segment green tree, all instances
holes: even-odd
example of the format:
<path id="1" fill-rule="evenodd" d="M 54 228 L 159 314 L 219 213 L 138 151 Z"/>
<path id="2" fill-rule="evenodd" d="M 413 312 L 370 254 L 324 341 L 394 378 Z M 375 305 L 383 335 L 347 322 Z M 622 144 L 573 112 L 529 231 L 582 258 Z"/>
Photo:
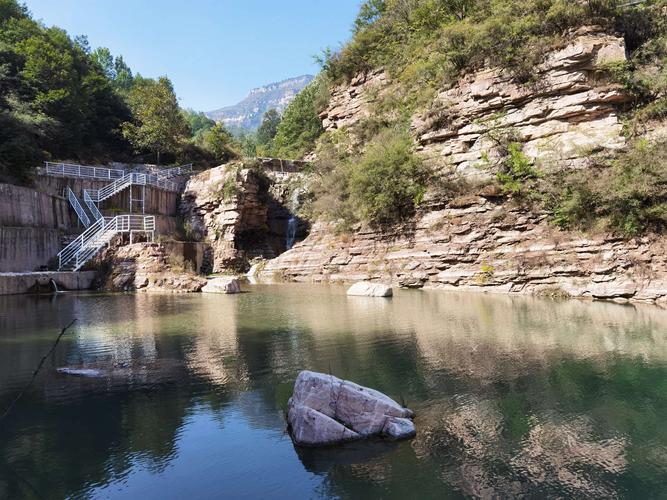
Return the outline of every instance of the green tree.
<path id="1" fill-rule="evenodd" d="M 318 100 L 320 87 L 319 83 L 316 79 L 299 92 L 284 112 L 282 119 L 277 128 L 277 132 L 274 139 L 274 155 L 287 158 L 300 157 L 314 147 L 315 141 L 322 133 L 323 129 L 316 106 Z"/>
<path id="2" fill-rule="evenodd" d="M 277 132 L 277 130 L 281 120 L 279 113 L 274 109 L 269 109 L 264 115 L 256 134 L 256 141 L 258 146 L 262 146 L 267 151 L 271 149 L 272 142 Z"/>
<path id="3" fill-rule="evenodd" d="M 110 80 L 115 80 L 116 76 L 116 72 L 114 63 L 114 59 L 109 49 L 105 47 L 100 47 L 91 52 L 91 58 L 95 64 L 97 64 L 102 70 L 105 76 Z"/>
<path id="4" fill-rule="evenodd" d="M 222 123 L 217 123 L 210 129 L 203 134 L 202 141 L 203 147 L 212 154 L 216 160 L 223 162 L 238 156 L 238 145 L 230 132 L 226 129 Z"/>
<path id="5" fill-rule="evenodd" d="M 188 135 L 188 126 L 178 105 L 171 81 L 166 77 L 161 77 L 157 80 L 147 79 L 136 80 L 129 93 L 127 99 L 133 115 L 133 121 L 129 121 L 122 124 L 123 135 L 130 141 L 137 151 L 148 151 L 156 154 L 158 165 L 162 154 L 167 153 L 176 154 Z"/>
<path id="6" fill-rule="evenodd" d="M 195 142 L 200 142 L 203 134 L 215 126 L 215 121 L 209 118 L 202 112 L 197 112 L 191 109 L 182 110 L 184 117 L 187 122 L 191 132 L 191 136 Z"/>
<path id="7" fill-rule="evenodd" d="M 134 77 L 131 70 L 128 65 L 124 61 L 122 56 L 117 56 L 114 61 L 114 69 L 115 77 L 113 81 L 115 88 L 121 91 L 128 91 L 132 86 L 134 82 Z"/>
<path id="8" fill-rule="evenodd" d="M 240 150 L 242 155 L 246 157 L 253 157 L 257 156 L 257 142 L 256 135 L 251 132 L 245 132 L 241 131 L 237 136 L 237 139 L 240 145 Z"/>

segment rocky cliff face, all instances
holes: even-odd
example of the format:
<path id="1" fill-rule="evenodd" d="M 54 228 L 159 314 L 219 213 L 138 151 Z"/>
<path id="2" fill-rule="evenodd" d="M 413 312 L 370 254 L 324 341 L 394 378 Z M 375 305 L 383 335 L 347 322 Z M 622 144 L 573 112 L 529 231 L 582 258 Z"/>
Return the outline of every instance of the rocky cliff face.
<path id="1" fill-rule="evenodd" d="M 110 248 L 97 258 L 98 262 L 102 263 L 103 270 L 100 274 L 96 288 L 108 291 L 159 291 L 182 292 L 199 292 L 207 282 L 206 278 L 196 274 L 200 269 L 203 251 L 203 245 L 199 243 L 189 243 L 169 242 L 167 243 L 140 243 Z"/>
<path id="2" fill-rule="evenodd" d="M 493 157 L 495 144 L 488 134 L 493 131 L 511 130 L 516 139 L 524 143 L 524 153 L 544 168 L 585 166 L 587 156 L 594 152 L 619 149 L 626 144 L 618 117 L 618 105 L 628 100 L 619 85 L 607 82 L 600 70 L 603 65 L 626 60 L 624 39 L 602 32 L 598 27 L 585 27 L 573 33 L 569 44 L 549 54 L 538 68 L 532 83 L 520 83 L 508 72 L 493 68 L 466 75 L 454 87 L 440 91 L 427 114 L 412 117 L 412 126 L 419 145 L 418 150 L 429 165 L 468 176 L 485 176 L 483 157 Z M 320 115 L 326 130 L 349 127 L 370 114 L 371 105 L 389 84 L 389 78 L 383 71 L 356 77 L 349 85 L 336 88 L 332 93 L 329 108 Z"/>
<path id="3" fill-rule="evenodd" d="M 268 274 L 276 273 L 290 280 L 303 281 L 340 281 L 363 280 L 393 282 L 405 287 L 422 287 L 536 294 L 625 300 L 629 299 L 667 302 L 667 242 L 664 238 L 652 237 L 626 241 L 608 236 L 589 236 L 559 231 L 546 223 L 546 216 L 476 196 L 451 201 L 446 208 L 422 214 L 410 227 L 398 228 L 392 235 L 364 229 L 344 238 L 334 236 L 333 231 L 325 224 L 315 225 L 310 235 L 293 249 L 268 262 L 264 272 Z"/>
<path id="4" fill-rule="evenodd" d="M 300 90 L 313 80 L 313 75 L 303 75 L 298 77 L 292 78 L 253 89 L 243 100 L 236 104 L 205 113 L 208 117 L 218 122 L 222 122 L 227 126 L 233 129 L 254 130 L 258 128 L 265 112 L 271 109 L 276 109 L 279 113 L 283 111 Z"/>
<path id="5" fill-rule="evenodd" d="M 362 227 L 352 235 L 337 237 L 327 225 L 319 223 L 302 243 L 268 263 L 264 271 L 300 281 L 378 280 L 396 282 L 403 286 L 533 293 L 622 300 L 667 301 L 666 239 L 656 235 L 627 241 L 607 235 L 592 236 L 561 231 L 549 224 L 546 215 L 522 208 L 488 190 L 464 198 L 434 200 L 429 209 L 423 209 L 412 223 L 389 234 Z M 617 85 L 608 82 L 599 69 L 601 65 L 626 60 L 623 40 L 591 26 L 573 33 L 569 43 L 548 55 L 540 66 L 534 83 L 521 84 L 499 69 L 487 69 L 463 77 L 457 85 L 439 92 L 428 113 L 413 117 L 412 124 L 421 156 L 433 167 L 466 177 L 482 177 L 490 175 L 483 167 L 484 160 L 496 154 L 489 132 L 496 130 L 511 130 L 514 138 L 524 144 L 524 153 L 543 169 L 585 168 L 591 153 L 617 150 L 625 145 L 618 109 L 628 98 Z M 334 89 L 329 107 L 321 116 L 325 129 L 348 128 L 369 114 L 374 99 L 386 89 L 389 82 L 387 74 L 378 72 L 358 77 L 348 85 Z"/>
<path id="6" fill-rule="evenodd" d="M 285 250 L 288 222 L 290 218 L 292 185 L 295 179 L 301 176 L 302 162 L 265 159 L 254 165 L 239 162 L 223 165 L 194 176 L 189 180 L 184 192 L 181 205 L 182 215 L 189 230 L 209 244 L 210 250 L 205 258 L 204 270 L 218 272 L 230 269 L 245 270 L 253 259 L 271 259 Z M 300 222 L 296 236 L 303 236 L 305 229 L 304 222 Z"/>

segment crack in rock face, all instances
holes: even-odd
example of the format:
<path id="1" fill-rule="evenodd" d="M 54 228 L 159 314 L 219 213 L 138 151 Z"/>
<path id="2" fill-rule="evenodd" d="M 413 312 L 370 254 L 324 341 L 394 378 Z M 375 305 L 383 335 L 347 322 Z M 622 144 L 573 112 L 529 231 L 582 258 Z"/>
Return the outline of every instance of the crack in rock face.
<path id="1" fill-rule="evenodd" d="M 297 377 L 293 394 L 288 403 L 288 422 L 294 442 L 301 446 L 326 446 L 371 437 L 383 437 L 393 439 L 402 439 L 414 437 L 416 433 L 413 421 L 414 413 L 381 392 L 330 375 L 309 371 L 302 371 Z"/>

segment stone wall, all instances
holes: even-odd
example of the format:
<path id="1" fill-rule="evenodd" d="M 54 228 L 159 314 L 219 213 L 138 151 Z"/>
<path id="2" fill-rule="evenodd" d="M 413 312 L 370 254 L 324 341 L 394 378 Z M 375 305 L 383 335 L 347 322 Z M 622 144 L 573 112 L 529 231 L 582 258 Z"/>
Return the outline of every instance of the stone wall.
<path id="1" fill-rule="evenodd" d="M 52 280 L 60 291 L 69 290 L 85 290 L 90 288 L 96 275 L 95 271 L 83 271 L 81 272 L 44 272 L 22 273 L 0 273 L 0 295 L 9 295 L 31 293 L 52 293 L 55 291 L 53 287 Z"/>
<path id="2" fill-rule="evenodd" d="M 43 191 L 25 187 L 7 184 L 0 184 L 0 226 L 7 227 L 25 227 L 59 229 L 67 230 L 76 225 L 69 213 L 67 200 L 62 197 Z"/>
<path id="3" fill-rule="evenodd" d="M 0 272 L 31 271 L 47 265 L 61 249 L 61 234 L 76 231 L 76 222 L 69 212 L 67 201 L 61 197 L 25 187 L 5 184 L 0 184 Z"/>

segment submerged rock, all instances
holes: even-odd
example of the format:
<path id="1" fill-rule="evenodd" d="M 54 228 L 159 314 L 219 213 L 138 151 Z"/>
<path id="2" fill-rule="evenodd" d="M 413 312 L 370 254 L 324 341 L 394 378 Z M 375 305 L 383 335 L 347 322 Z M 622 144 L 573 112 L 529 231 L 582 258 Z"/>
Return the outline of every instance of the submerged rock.
<path id="1" fill-rule="evenodd" d="M 384 284 L 367 282 L 363 281 L 364 282 L 358 282 L 352 285 L 347 291 L 347 295 L 354 296 L 386 297 L 390 297 L 393 295 L 392 288 L 389 286 Z"/>
<path id="2" fill-rule="evenodd" d="M 233 294 L 241 292 L 239 281 L 237 279 L 230 277 L 219 277 L 209 280 L 208 282 L 200 291 L 204 293 L 214 293 Z"/>
<path id="3" fill-rule="evenodd" d="M 375 436 L 397 439 L 409 438 L 415 435 L 412 411 L 399 405 L 398 403 L 381 392 L 329 375 L 303 370 L 298 376 L 294 388 L 294 392 L 288 403 L 288 421 L 293 439 L 297 445 L 308 446 L 330 445 Z"/>
<path id="4" fill-rule="evenodd" d="M 68 375 L 74 376 L 94 378 L 100 378 L 105 376 L 106 372 L 102 370 L 98 369 L 90 368 L 74 368 L 64 367 L 62 368 L 57 368 L 57 372 Z"/>

